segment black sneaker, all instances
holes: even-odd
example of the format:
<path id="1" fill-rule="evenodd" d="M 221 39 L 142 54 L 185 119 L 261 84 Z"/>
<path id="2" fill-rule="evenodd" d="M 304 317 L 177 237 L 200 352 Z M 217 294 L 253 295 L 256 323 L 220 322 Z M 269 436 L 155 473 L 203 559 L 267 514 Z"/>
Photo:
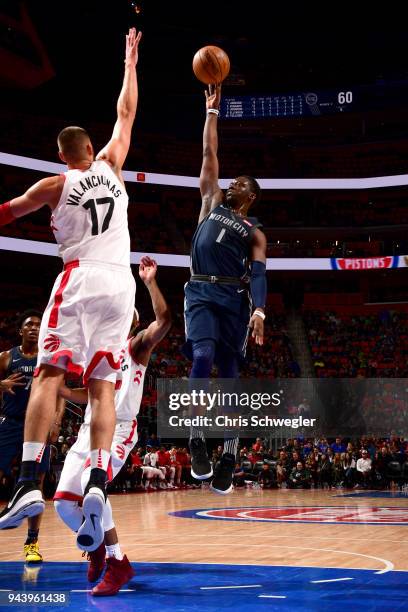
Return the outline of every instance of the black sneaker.
<path id="1" fill-rule="evenodd" d="M 200 438 L 194 438 L 190 440 L 189 445 L 191 456 L 191 475 L 196 479 L 201 480 L 205 480 L 211 477 L 213 474 L 212 466 L 208 458 L 205 441 Z"/>
<path id="2" fill-rule="evenodd" d="M 224 495 L 230 493 L 233 489 L 233 478 L 236 461 L 235 456 L 229 453 L 225 453 L 215 467 L 215 472 L 214 477 L 210 485 L 210 489 L 216 493 Z"/>
<path id="3" fill-rule="evenodd" d="M 26 517 L 32 517 L 44 512 L 45 503 L 38 485 L 37 481 L 22 481 L 17 483 L 13 492 L 10 500 L 7 505 L 0 514 L 0 529 L 11 529 L 19 526 Z"/>
<path id="4" fill-rule="evenodd" d="M 106 502 L 106 492 L 105 487 L 94 483 L 88 483 L 84 493 L 82 508 L 84 520 L 77 533 L 77 546 L 82 550 L 89 552 L 93 552 L 100 546 L 104 539 L 103 516 L 104 507 Z"/>

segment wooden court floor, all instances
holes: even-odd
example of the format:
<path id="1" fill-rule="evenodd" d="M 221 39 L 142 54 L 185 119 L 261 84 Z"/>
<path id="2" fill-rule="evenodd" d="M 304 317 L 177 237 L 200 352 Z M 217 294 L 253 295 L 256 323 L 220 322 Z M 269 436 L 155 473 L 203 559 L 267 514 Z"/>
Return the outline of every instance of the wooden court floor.
<path id="1" fill-rule="evenodd" d="M 408 523 L 402 525 L 366 524 L 329 524 L 330 512 L 358 512 L 364 517 L 367 508 L 407 509 L 408 498 L 394 498 L 346 497 L 341 491 L 239 490 L 227 496 L 218 496 L 206 490 L 179 490 L 175 491 L 113 495 L 110 498 L 122 548 L 131 562 L 177 562 L 301 566 L 382 570 L 408 570 Z M 318 523 L 229 520 L 206 520 L 174 516 L 168 513 L 198 509 L 238 508 L 244 512 L 251 508 L 261 508 L 291 506 L 291 513 L 312 507 L 315 514 L 321 506 L 329 517 Z M 82 561 L 81 552 L 77 549 L 73 535 L 58 518 L 51 502 L 47 502 L 40 533 L 40 548 L 45 561 Z M 0 562 L 23 560 L 22 549 L 26 532 L 26 523 L 19 528 L 1 532 Z"/>

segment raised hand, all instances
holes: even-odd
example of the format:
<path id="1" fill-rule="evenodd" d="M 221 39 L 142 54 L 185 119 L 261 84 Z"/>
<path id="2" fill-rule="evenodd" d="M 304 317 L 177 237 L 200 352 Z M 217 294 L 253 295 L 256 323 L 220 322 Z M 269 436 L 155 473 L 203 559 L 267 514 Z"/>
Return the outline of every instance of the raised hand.
<path id="1" fill-rule="evenodd" d="M 140 32 L 136 33 L 136 28 L 130 28 L 127 36 L 126 34 L 126 43 L 125 62 L 126 66 L 136 66 L 138 61 L 138 46 L 141 39 L 142 33 Z"/>
<path id="2" fill-rule="evenodd" d="M 141 279 L 145 285 L 149 285 L 155 278 L 157 270 L 157 265 L 156 261 L 147 256 L 141 258 L 139 266 L 139 275 Z"/>
<path id="3" fill-rule="evenodd" d="M 208 84 L 208 90 L 205 90 L 206 106 L 207 110 L 211 108 L 214 109 L 219 109 L 221 98 L 221 83 L 217 84 Z"/>

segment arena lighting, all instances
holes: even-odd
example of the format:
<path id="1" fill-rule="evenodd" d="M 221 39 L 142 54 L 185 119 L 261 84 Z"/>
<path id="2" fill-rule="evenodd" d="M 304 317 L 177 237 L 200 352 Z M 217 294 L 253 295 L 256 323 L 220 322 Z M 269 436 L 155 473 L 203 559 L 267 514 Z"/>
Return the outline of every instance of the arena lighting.
<path id="1" fill-rule="evenodd" d="M 293 271 L 300 270 L 319 271 L 323 270 L 360 271 L 382 270 L 408 267 L 408 256 L 388 256 L 333 258 L 267 258 L 266 269 L 272 271 L 282 270 Z M 56 244 L 52 243 L 5 237 L 0 236 L 0 250 L 58 257 L 58 248 Z M 190 258 L 186 255 L 138 252 L 131 252 L 131 264 L 138 264 L 142 256 L 148 256 L 156 260 L 159 266 L 190 268 Z"/>
<path id="2" fill-rule="evenodd" d="M 275 179 L 261 178 L 257 179 L 262 189 L 277 190 L 329 190 L 334 189 L 355 190 L 402 186 L 408 185 L 408 174 L 348 179 L 335 178 L 331 179 L 316 178 L 306 179 Z M 150 173 L 143 171 L 122 171 L 125 181 L 130 182 L 170 186 L 199 188 L 199 178 L 197 177 Z M 0 164 L 7 165 L 53 174 L 58 174 L 66 171 L 66 166 L 62 164 L 11 154 L 0 152 Z M 227 188 L 232 179 L 226 178 L 219 181 L 221 189 Z"/>

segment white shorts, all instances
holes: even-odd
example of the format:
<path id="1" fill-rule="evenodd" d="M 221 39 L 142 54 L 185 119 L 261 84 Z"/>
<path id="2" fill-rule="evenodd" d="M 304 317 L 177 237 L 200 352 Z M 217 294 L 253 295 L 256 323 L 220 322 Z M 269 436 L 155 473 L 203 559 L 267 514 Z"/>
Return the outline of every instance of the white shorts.
<path id="1" fill-rule="evenodd" d="M 90 467 L 90 424 L 83 424 L 79 431 L 77 440 L 69 450 L 66 457 L 54 499 L 64 499 L 74 501 L 82 501 L 83 495 L 81 483 L 81 477 L 85 469 Z M 129 454 L 137 441 L 137 419 L 132 421 L 120 422 L 116 424 L 114 435 L 111 448 L 111 457 L 108 468 L 108 482 L 112 481 L 124 465 Z"/>
<path id="2" fill-rule="evenodd" d="M 51 364 L 65 369 L 69 368 L 79 374 L 84 373 L 84 385 L 90 377 L 115 382 L 119 366 L 119 354 L 128 337 L 133 315 L 136 286 L 130 267 L 81 260 L 66 264 L 54 283 L 49 302 L 43 316 L 39 335 L 37 369 L 42 364 Z"/>

